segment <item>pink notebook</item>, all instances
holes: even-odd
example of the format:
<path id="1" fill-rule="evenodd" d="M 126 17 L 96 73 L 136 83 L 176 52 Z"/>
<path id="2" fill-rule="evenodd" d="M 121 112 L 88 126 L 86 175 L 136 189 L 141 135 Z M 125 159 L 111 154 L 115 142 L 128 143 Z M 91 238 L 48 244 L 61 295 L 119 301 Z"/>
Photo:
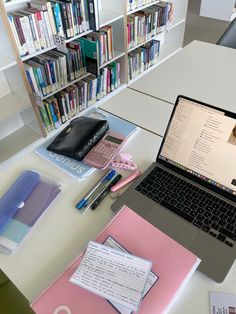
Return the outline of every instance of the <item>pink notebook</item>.
<path id="1" fill-rule="evenodd" d="M 134 212 L 129 207 L 124 206 L 97 238 L 96 241 L 102 243 L 110 236 L 119 243 L 129 252 L 137 256 L 142 257 L 153 262 L 152 267 L 152 271 L 160 278 L 143 298 L 139 312 L 141 314 L 153 314 L 162 313 L 168 310 L 170 305 L 180 291 L 187 282 L 199 264 L 200 260 L 193 254 L 166 235 Z M 118 311 L 106 300 L 68 281 L 77 269 L 83 255 L 79 255 L 74 261 L 58 278 L 54 283 L 45 290 L 31 305 L 34 310 L 37 314 L 76 314 L 80 313 L 93 314 L 114 314 Z"/>

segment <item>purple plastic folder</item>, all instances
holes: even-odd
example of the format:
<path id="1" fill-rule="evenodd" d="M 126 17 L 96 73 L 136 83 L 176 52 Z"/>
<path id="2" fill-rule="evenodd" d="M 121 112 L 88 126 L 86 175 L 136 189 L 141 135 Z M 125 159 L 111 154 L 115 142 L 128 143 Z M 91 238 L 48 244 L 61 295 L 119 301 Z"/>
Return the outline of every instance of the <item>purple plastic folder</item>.
<path id="1" fill-rule="evenodd" d="M 0 229 L 1 231 L 4 227 L 10 220 L 19 209 L 19 208 L 27 198 L 39 182 L 41 176 L 36 172 L 29 170 L 22 172 L 22 173 L 11 186 L 8 190 L 2 197 L 0 200 Z"/>
<path id="2" fill-rule="evenodd" d="M 26 200 L 24 206 L 20 209 L 17 212 L 13 217 L 14 219 L 19 221 L 26 225 L 31 226 L 29 227 L 33 226 L 38 219 L 42 214 L 48 207 L 60 192 L 61 191 L 60 186 L 53 182 L 47 181 L 49 182 L 40 181 L 34 189 Z"/>

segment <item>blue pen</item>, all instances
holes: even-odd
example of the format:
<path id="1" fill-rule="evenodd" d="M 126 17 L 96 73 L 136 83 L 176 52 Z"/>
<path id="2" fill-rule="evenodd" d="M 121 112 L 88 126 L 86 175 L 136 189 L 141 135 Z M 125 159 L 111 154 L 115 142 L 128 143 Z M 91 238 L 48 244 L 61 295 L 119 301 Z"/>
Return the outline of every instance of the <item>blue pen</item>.
<path id="1" fill-rule="evenodd" d="M 87 206 L 88 202 L 88 200 L 92 195 L 93 194 L 97 191 L 104 182 L 111 180 L 116 173 L 116 171 L 112 169 L 111 169 L 100 179 L 99 180 L 93 187 L 88 194 L 87 194 L 76 204 L 76 208 L 79 209 L 80 209 Z"/>

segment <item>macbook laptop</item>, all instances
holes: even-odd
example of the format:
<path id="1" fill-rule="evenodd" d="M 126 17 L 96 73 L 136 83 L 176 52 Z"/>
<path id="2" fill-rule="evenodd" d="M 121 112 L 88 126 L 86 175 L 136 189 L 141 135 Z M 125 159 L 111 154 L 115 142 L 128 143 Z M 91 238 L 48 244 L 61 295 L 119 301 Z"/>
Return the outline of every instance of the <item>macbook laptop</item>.
<path id="1" fill-rule="evenodd" d="M 158 228 L 167 234 L 202 259 L 199 270 L 216 281 L 222 283 L 236 257 L 236 114 L 212 106 L 184 96 L 178 96 L 156 160 L 138 179 L 112 206 L 112 210 L 116 211 L 125 204 Z"/>

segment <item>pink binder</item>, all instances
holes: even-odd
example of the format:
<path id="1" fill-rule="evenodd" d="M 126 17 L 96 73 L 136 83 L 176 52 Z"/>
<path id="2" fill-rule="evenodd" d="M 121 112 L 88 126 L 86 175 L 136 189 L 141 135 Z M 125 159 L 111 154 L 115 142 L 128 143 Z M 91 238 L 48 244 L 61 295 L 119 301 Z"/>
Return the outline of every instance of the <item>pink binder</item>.
<path id="1" fill-rule="evenodd" d="M 147 294 L 142 301 L 139 314 L 156 314 L 162 313 L 168 309 L 171 303 L 189 279 L 199 264 L 200 260 L 193 254 L 138 215 L 125 205 L 97 238 L 96 241 L 100 243 L 104 242 L 108 236 L 111 236 L 132 254 L 153 261 L 152 269 L 159 277 L 159 279 Z M 108 301 L 70 282 L 70 278 L 77 268 L 83 255 L 79 255 L 74 261 L 59 278 L 40 295 L 31 305 L 34 310 L 37 314 L 75 314 L 79 313 L 84 314 L 112 314 L 117 312 Z"/>

